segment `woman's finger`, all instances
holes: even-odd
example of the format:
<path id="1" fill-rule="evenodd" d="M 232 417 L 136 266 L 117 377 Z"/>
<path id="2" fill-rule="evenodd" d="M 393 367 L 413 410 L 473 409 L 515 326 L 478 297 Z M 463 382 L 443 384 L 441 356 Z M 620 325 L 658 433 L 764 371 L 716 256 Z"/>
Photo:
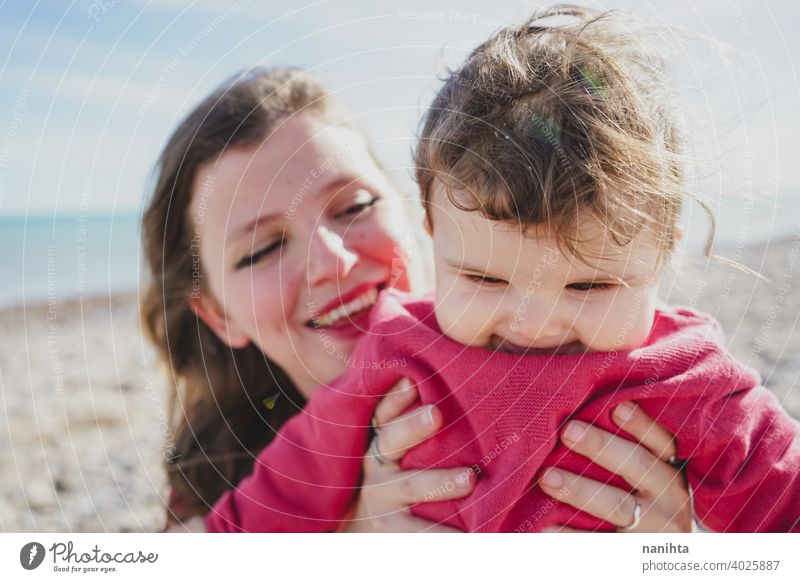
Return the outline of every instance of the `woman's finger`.
<path id="1" fill-rule="evenodd" d="M 476 481 L 474 472 L 466 468 L 453 468 L 451 469 L 436 469 L 396 472 L 391 478 L 374 485 L 381 488 L 380 494 L 383 499 L 390 499 L 398 506 L 406 506 L 417 503 L 455 499 L 464 497 L 470 493 L 474 487 Z M 362 485 L 362 495 L 370 496 L 370 485 Z"/>
<path id="2" fill-rule="evenodd" d="M 376 408 L 373 419 L 376 427 L 380 427 L 397 417 L 417 399 L 418 393 L 415 385 L 407 378 L 403 378 L 384 396 Z"/>
<path id="3" fill-rule="evenodd" d="M 643 410 L 633 402 L 623 402 L 614 409 L 612 417 L 616 424 L 635 438 L 656 456 L 665 461 L 670 461 L 678 453 L 674 437 L 671 433 L 654 420 Z"/>
<path id="4" fill-rule="evenodd" d="M 550 468 L 543 475 L 539 484 L 542 490 L 556 499 L 571 506 L 622 528 L 629 526 L 633 523 L 636 500 L 634 496 L 618 488 L 591 480 L 561 469 Z"/>
<path id="5" fill-rule="evenodd" d="M 406 451 L 433 435 L 441 426 L 443 418 L 440 411 L 433 405 L 424 405 L 401 416 L 381 426 L 380 431 L 375 437 L 378 451 L 385 460 L 392 462 L 398 462 L 405 455 Z"/>
<path id="6" fill-rule="evenodd" d="M 353 515 L 346 525 L 345 531 L 356 532 L 410 532 L 419 531 L 442 532 L 456 532 L 452 528 L 430 522 L 412 515 L 408 508 L 410 504 L 429 501 L 438 501 L 466 496 L 473 490 L 475 482 L 474 472 L 466 468 L 436 469 L 421 471 L 400 471 L 395 464 L 393 469 L 383 473 L 374 471 L 365 477 L 365 481 L 360 490 L 358 503 Z"/>
<path id="7" fill-rule="evenodd" d="M 585 456 L 609 471 L 622 477 L 631 487 L 652 495 L 662 494 L 663 490 L 678 478 L 678 472 L 644 447 L 589 424 L 579 421 L 570 421 L 562 432 L 561 440 L 568 448 Z"/>

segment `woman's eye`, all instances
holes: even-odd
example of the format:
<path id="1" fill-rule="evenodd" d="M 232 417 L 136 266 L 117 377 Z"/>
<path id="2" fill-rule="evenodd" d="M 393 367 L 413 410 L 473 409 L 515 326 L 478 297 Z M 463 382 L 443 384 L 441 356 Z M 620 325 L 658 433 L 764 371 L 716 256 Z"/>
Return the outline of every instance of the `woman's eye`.
<path id="1" fill-rule="evenodd" d="M 369 200 L 357 203 L 349 206 L 343 211 L 334 216 L 338 218 L 355 217 L 360 215 L 375 205 L 380 198 L 376 196 Z"/>
<path id="2" fill-rule="evenodd" d="M 285 242 L 284 237 L 263 247 L 254 253 L 244 257 L 236 263 L 235 267 L 237 270 L 243 268 L 252 266 L 277 251 L 283 246 Z"/>
<path id="3" fill-rule="evenodd" d="M 507 281 L 502 279 L 484 276 L 478 275 L 466 275 L 467 279 L 471 281 L 479 284 L 488 285 L 496 285 L 507 284 Z"/>
<path id="4" fill-rule="evenodd" d="M 568 288 L 573 290 L 580 291 L 603 290 L 611 288 L 613 285 L 609 283 L 598 283 L 586 282 L 584 283 L 574 283 L 566 286 Z"/>

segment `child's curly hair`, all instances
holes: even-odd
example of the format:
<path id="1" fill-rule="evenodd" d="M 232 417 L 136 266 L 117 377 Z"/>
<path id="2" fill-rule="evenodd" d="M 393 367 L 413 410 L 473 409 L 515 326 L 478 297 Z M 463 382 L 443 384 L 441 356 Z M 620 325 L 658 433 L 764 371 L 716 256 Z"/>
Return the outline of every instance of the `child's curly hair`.
<path id="1" fill-rule="evenodd" d="M 612 234 L 616 243 L 626 244 L 644 227 L 653 230 L 664 257 L 674 249 L 677 223 L 685 197 L 693 195 L 685 187 L 680 119 L 658 51 L 643 44 L 644 27 L 620 13 L 601 13 L 571 5 L 559 5 L 536 13 L 525 24 L 502 29 L 472 52 L 460 69 L 450 72 L 425 117 L 415 156 L 417 179 L 430 221 L 431 195 L 438 184 L 452 203 L 463 210 L 480 211 L 487 219 L 519 223 L 527 227 L 547 226 L 559 243 L 578 256 L 577 211 L 589 210 Z M 713 217 L 700 199 L 712 222 L 706 251 L 709 255 L 714 232 Z"/>

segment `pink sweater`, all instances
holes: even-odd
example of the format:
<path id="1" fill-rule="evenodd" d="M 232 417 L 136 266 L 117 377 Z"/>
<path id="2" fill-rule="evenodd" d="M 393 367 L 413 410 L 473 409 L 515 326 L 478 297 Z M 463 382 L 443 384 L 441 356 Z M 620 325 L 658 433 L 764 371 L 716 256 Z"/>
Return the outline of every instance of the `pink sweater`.
<path id="1" fill-rule="evenodd" d="M 575 417 L 630 439 L 612 424 L 609 413 L 620 401 L 636 401 L 677 437 L 679 458 L 687 460 L 687 475 L 694 492 L 696 516 L 707 528 L 717 531 L 796 531 L 800 530 L 800 430 L 752 370 L 736 363 L 722 347 L 720 327 L 711 317 L 680 308 L 659 310 L 647 345 L 633 351 L 551 356 L 508 354 L 463 346 L 445 337 L 436 323 L 431 298 L 415 298 L 392 291 L 383 293 L 372 313 L 370 334 L 361 341 L 348 365 L 352 368 L 332 385 L 320 387 L 302 412 L 289 420 L 256 460 L 253 474 L 222 497 L 204 520 L 209 531 L 315 532 L 336 530 L 354 500 L 369 439 L 371 416 L 381 397 L 404 375 L 416 382 L 423 403 L 436 403 L 445 418 L 444 429 L 412 450 L 403 458 L 404 469 L 474 466 L 479 474 L 475 491 L 465 499 L 418 504 L 412 509 L 416 515 L 467 531 L 538 531 L 549 525 L 564 524 L 583 529 L 611 530 L 613 526 L 545 495 L 536 485 L 542 467 L 555 466 L 630 490 L 624 481 L 564 447 L 557 438 L 564 422 Z"/>

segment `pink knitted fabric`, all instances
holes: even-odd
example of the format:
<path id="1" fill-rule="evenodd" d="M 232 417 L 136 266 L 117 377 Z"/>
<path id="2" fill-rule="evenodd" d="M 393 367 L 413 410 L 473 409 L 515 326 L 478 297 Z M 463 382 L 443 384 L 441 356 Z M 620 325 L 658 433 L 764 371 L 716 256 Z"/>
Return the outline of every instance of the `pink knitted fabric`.
<path id="1" fill-rule="evenodd" d="M 320 387 L 302 413 L 292 418 L 256 460 L 253 474 L 221 498 L 205 521 L 209 531 L 250 531 L 301 532 L 335 530 L 352 504 L 360 478 L 363 457 L 371 435 L 369 423 L 379 399 L 404 375 L 416 382 L 423 403 L 436 403 L 446 422 L 441 432 L 410 451 L 403 460 L 403 469 L 475 466 L 479 481 L 473 493 L 465 499 L 417 504 L 414 514 L 467 531 L 538 531 L 549 525 L 565 524 L 582 529 L 611 530 L 613 526 L 546 495 L 535 485 L 543 467 L 555 466 L 630 490 L 625 482 L 564 447 L 558 440 L 561 426 L 569 419 L 580 419 L 630 439 L 610 420 L 610 412 L 620 401 L 635 401 L 677 437 L 679 458 L 687 460 L 687 475 L 694 492 L 696 516 L 707 528 L 718 531 L 797 531 L 800 527 L 800 430 L 752 370 L 734 362 L 722 346 L 719 326 L 711 317 L 678 307 L 659 310 L 647 345 L 632 351 L 550 356 L 508 354 L 463 346 L 445 337 L 436 323 L 431 297 L 418 298 L 390 291 L 382 293 L 372 315 L 370 333 L 360 342 L 346 374 L 330 386 Z"/>

